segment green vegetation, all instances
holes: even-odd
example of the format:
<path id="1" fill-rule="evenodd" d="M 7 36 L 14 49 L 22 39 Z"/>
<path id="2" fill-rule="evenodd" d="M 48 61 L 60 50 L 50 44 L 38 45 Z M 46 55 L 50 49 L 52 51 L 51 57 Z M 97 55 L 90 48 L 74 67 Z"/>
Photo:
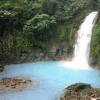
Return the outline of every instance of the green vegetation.
<path id="1" fill-rule="evenodd" d="M 93 33 L 91 43 L 91 55 L 93 60 L 92 63 L 93 65 L 97 65 L 98 66 L 99 65 L 100 67 L 100 18 L 99 16 L 98 21 L 93 30 Z"/>
<path id="2" fill-rule="evenodd" d="M 91 60 L 90 63 L 91 65 L 96 66 L 100 66 L 100 13 L 96 24 L 93 30 L 92 40 L 91 41 L 91 45 L 90 58 L 93 58 L 89 60 Z M 99 12 L 100 10 L 100 0 L 96 0 L 94 3 L 96 8 L 97 8 Z M 100 67 L 99 68 L 100 70 Z"/>
<path id="3" fill-rule="evenodd" d="M 25 53 L 31 52 L 34 47 L 38 47 L 45 51 L 47 50 L 49 44 L 53 41 L 53 42 L 58 41 L 60 42 L 65 41 L 67 42 L 68 53 L 71 53 L 73 49 L 74 38 L 73 33 L 74 29 L 77 29 L 80 23 L 87 13 L 96 9 L 99 9 L 100 7 L 99 3 L 100 1 L 98 0 L 52 0 L 15 0 L 17 1 L 11 0 L 1 0 L 0 3 L 0 58 L 9 58 L 10 56 L 14 56 L 14 57 L 18 56 L 22 53 L 24 52 Z"/>

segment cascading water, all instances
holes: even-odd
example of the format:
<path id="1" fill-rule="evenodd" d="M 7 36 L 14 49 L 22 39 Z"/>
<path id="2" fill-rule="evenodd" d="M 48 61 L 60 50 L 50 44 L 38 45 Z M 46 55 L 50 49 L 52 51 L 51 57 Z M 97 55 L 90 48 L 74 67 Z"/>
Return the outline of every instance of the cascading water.
<path id="1" fill-rule="evenodd" d="M 77 40 L 75 45 L 75 49 L 74 53 L 75 55 L 74 56 L 73 63 L 77 66 L 81 67 L 81 66 L 85 68 L 88 68 L 89 67 L 88 62 L 89 55 L 90 45 L 91 38 L 92 32 L 93 27 L 97 18 L 98 12 L 93 12 L 91 13 L 86 17 L 84 21 L 80 27 L 79 32 L 78 30 L 78 35 Z"/>
<path id="2" fill-rule="evenodd" d="M 78 35 L 77 40 L 75 46 L 74 57 L 72 61 L 73 62 L 68 62 L 64 65 L 66 65 L 73 68 L 78 69 L 89 69 L 90 68 L 88 64 L 89 53 L 90 47 L 90 43 L 92 34 L 92 30 L 95 23 L 97 19 L 98 12 L 93 12 L 91 13 L 85 18 L 83 23 L 81 25 L 78 31 Z"/>

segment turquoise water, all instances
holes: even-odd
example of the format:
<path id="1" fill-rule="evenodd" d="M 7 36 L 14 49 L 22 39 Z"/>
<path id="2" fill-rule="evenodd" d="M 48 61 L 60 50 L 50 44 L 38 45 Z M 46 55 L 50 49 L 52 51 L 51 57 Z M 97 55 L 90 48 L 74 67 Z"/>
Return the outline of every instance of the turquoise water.
<path id="1" fill-rule="evenodd" d="M 5 68 L 4 72 L 0 73 L 0 78 L 5 77 L 12 77 L 21 76 L 29 78 L 33 81 L 33 84 L 30 86 L 26 88 L 17 90 L 8 91 L 4 93 L 0 93 L 0 100 L 57 100 L 60 95 L 65 87 L 66 87 L 72 84 L 80 82 L 88 83 L 95 87 L 99 88 L 100 86 L 100 82 L 99 71 L 91 69 L 89 70 L 85 70 L 71 69 L 63 66 L 63 62 L 39 62 L 35 63 L 23 64 L 12 65 Z"/>

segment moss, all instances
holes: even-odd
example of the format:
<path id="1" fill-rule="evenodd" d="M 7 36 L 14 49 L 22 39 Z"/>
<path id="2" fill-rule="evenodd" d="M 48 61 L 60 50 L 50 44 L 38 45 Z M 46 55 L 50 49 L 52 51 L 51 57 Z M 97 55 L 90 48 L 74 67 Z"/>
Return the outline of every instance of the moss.
<path id="1" fill-rule="evenodd" d="M 61 97 L 62 99 L 61 100 L 87 100 L 91 98 L 96 98 L 100 97 L 100 89 L 92 88 L 91 85 L 83 83 L 77 83 L 75 84 L 74 84 L 66 88 L 65 91 Z M 69 98 L 70 96 L 70 99 Z"/>
<path id="2" fill-rule="evenodd" d="M 97 22 L 94 28 L 93 29 L 93 33 L 91 41 L 91 47 L 90 52 L 90 56 L 92 59 L 91 64 L 90 62 L 91 65 L 100 66 L 100 62 L 99 64 L 100 60 L 100 46 L 99 41 L 100 43 L 100 37 L 99 39 L 100 35 L 100 14 Z"/>

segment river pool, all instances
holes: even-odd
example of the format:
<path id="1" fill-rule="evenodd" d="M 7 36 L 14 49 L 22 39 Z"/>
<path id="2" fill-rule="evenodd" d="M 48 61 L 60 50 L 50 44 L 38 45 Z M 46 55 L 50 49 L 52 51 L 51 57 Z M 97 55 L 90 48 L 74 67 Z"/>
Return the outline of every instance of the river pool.
<path id="1" fill-rule="evenodd" d="M 0 100 L 57 100 L 62 92 L 64 88 L 75 83 L 82 82 L 91 84 L 93 87 L 100 88 L 100 79 L 99 72 L 98 70 L 90 69 L 72 69 L 68 66 L 67 68 L 67 64 L 65 68 L 64 63 L 65 62 L 56 62 L 51 61 L 47 62 L 40 62 L 34 63 L 20 64 L 12 65 L 5 67 L 5 68 L 4 72 L 0 73 L 0 78 L 7 77 L 14 77 L 19 76 L 26 77 L 32 80 L 33 81 L 32 85 L 27 87 L 23 89 L 20 89 L 8 91 L 1 93 L 0 94 Z"/>

